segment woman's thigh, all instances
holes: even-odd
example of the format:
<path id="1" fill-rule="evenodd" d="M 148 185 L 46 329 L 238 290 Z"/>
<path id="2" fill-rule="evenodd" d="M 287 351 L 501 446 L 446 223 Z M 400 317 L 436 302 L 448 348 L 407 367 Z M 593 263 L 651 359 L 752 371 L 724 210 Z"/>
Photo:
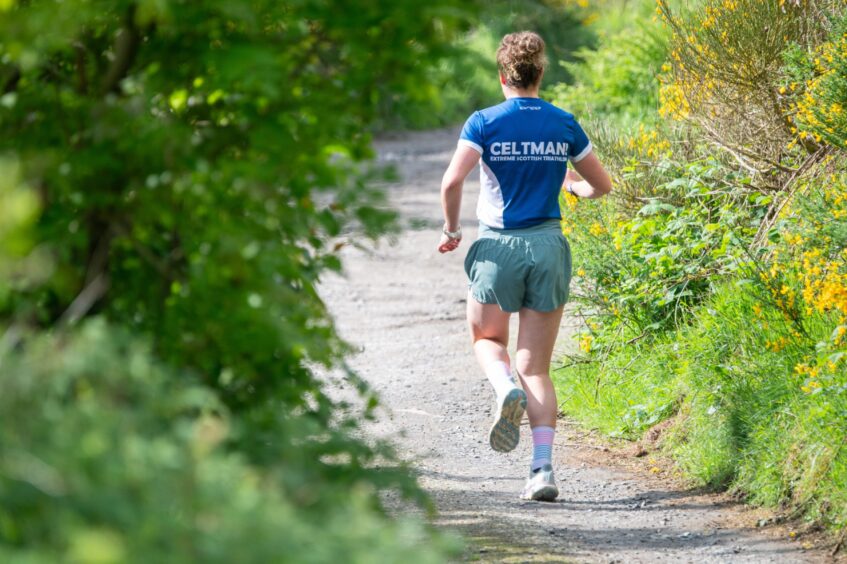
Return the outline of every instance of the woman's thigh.
<path id="1" fill-rule="evenodd" d="M 484 304 L 476 301 L 469 292 L 467 303 L 467 318 L 471 336 L 474 343 L 481 339 L 493 340 L 507 347 L 509 336 L 509 321 L 511 314 L 502 310 L 498 304 Z"/>
<path id="2" fill-rule="evenodd" d="M 564 305 L 552 311 L 543 312 L 527 308 L 521 309 L 519 315 L 519 324 L 517 344 L 516 367 L 519 373 L 523 375 L 533 375 L 548 374 L 553 350 L 557 337 L 562 316 Z"/>

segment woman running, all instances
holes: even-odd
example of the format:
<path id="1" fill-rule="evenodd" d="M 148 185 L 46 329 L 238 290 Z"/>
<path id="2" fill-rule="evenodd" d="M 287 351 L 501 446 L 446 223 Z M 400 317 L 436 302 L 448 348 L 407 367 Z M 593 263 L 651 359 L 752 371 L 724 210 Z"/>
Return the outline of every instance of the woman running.
<path id="1" fill-rule="evenodd" d="M 563 189 L 578 197 L 597 198 L 611 192 L 611 180 L 592 150 L 591 143 L 572 115 L 540 99 L 538 93 L 546 63 L 544 40 L 532 31 L 505 35 L 496 51 L 500 82 L 506 101 L 472 114 L 463 127 L 457 149 L 442 180 L 441 193 L 445 222 L 438 250 L 443 254 L 459 247 L 462 235 L 459 220 L 463 181 L 480 160 L 481 189 L 477 209 L 480 236 L 469 249 L 464 266 L 470 282 L 467 315 L 476 358 L 495 390 L 498 410 L 488 440 L 495 451 L 508 452 L 518 445 L 521 419 L 527 410 L 534 444 L 529 476 L 521 498 L 552 502 L 559 494 L 550 460 L 557 414 L 557 403 L 549 372 L 551 358 L 569 288 L 571 273 L 571 257 L 568 243 L 560 228 L 559 193 Z M 510 314 L 519 313 L 519 326 L 514 367 L 524 389 L 516 385 L 508 352 Z M 577 172 L 567 170 L 569 160 Z"/>

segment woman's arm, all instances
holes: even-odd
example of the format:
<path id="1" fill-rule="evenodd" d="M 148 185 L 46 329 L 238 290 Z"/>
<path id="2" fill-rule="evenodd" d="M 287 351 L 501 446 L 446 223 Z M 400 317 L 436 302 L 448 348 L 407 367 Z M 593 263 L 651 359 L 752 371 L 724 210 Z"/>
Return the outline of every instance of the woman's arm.
<path id="1" fill-rule="evenodd" d="M 444 231 L 457 232 L 460 228 L 459 220 L 463 184 L 466 177 L 479 161 L 480 155 L 476 150 L 461 143 L 457 148 L 451 161 L 443 177 L 441 187 L 441 200 L 445 220 Z M 461 241 L 461 233 L 457 238 L 452 238 L 443 233 L 438 248 L 439 252 L 443 253 L 455 250 Z"/>
<path id="2" fill-rule="evenodd" d="M 612 188 L 611 179 L 593 151 L 577 162 L 572 162 L 573 169 L 568 169 L 565 181 L 565 187 L 570 186 L 570 191 L 575 195 L 584 198 L 599 198 L 609 193 Z"/>

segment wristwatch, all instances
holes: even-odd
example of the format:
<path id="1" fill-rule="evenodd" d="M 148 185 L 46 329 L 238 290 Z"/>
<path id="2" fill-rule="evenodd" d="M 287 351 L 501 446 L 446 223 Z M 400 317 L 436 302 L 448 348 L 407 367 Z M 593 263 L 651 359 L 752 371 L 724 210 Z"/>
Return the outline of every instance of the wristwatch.
<path id="1" fill-rule="evenodd" d="M 442 233 L 451 239 L 461 239 L 462 231 L 461 226 L 458 227 L 456 231 L 448 231 L 445 224 L 442 229 Z"/>

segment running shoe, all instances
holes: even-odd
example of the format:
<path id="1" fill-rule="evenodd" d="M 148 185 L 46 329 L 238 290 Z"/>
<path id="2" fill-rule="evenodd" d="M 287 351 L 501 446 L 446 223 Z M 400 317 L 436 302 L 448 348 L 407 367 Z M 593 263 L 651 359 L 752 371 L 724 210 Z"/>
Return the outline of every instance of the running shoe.
<path id="1" fill-rule="evenodd" d="M 492 449 L 499 452 L 510 452 L 517 446 L 520 436 L 520 425 L 526 407 L 527 397 L 524 391 L 519 388 L 515 387 L 506 394 L 499 402 L 495 421 L 490 430 L 489 441 Z"/>
<path id="2" fill-rule="evenodd" d="M 521 495 L 521 499 L 539 501 L 554 501 L 557 497 L 559 492 L 555 480 L 552 466 L 546 463 L 544 466 L 531 472 Z"/>

